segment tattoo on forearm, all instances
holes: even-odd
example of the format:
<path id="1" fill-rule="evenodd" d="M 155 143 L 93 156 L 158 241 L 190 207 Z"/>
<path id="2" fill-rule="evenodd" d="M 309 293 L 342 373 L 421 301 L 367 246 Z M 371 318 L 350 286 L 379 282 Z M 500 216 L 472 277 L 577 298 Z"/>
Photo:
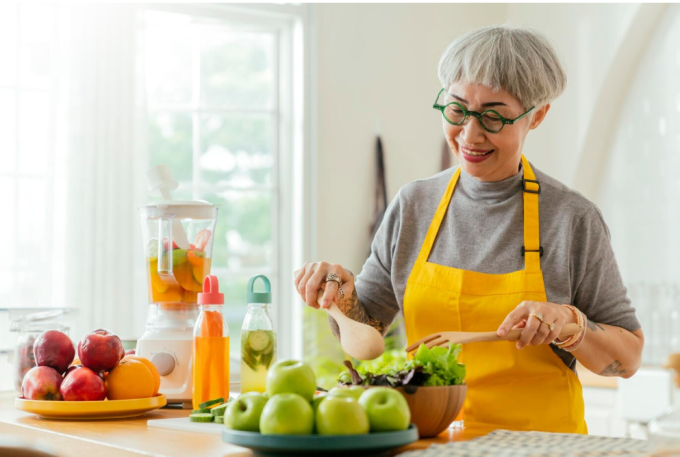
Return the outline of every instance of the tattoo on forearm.
<path id="1" fill-rule="evenodd" d="M 354 320 L 368 325 L 376 329 L 383 335 L 386 325 L 378 320 L 369 316 L 364 306 L 359 303 L 355 289 L 350 296 L 346 296 L 338 301 L 337 306 L 347 317 Z"/>
<path id="2" fill-rule="evenodd" d="M 603 370 L 600 374 L 602 376 L 619 376 L 627 372 L 626 371 L 621 365 L 621 364 L 617 359 Z"/>
<path id="3" fill-rule="evenodd" d="M 597 331 L 598 329 L 602 331 L 605 331 L 604 327 L 603 327 L 599 324 L 595 322 L 588 320 L 587 322 L 587 326 L 589 330 L 593 331 Z"/>

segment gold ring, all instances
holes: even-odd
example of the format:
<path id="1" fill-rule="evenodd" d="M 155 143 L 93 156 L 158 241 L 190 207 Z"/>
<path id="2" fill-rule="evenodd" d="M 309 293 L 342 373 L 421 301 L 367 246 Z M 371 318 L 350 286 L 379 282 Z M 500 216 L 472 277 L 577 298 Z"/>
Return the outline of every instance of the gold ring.
<path id="1" fill-rule="evenodd" d="M 539 320 L 542 324 L 544 324 L 548 326 L 550 331 L 553 331 L 555 327 L 555 324 L 553 323 L 549 323 L 543 320 L 541 316 L 540 315 L 536 313 L 533 313 L 529 316 L 532 317 L 532 316 Z"/>

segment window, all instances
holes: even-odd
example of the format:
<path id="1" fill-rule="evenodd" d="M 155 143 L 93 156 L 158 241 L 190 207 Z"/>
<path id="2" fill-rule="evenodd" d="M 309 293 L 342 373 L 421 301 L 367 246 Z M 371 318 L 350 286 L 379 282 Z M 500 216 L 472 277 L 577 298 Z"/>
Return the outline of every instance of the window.
<path id="1" fill-rule="evenodd" d="M 4 247 L 3 261 L 0 267 L 0 308 L 11 306 L 40 307 L 48 303 L 52 292 L 52 255 L 54 214 L 50 209 L 54 206 L 53 177 L 54 168 L 51 135 L 51 112 L 52 105 L 54 41 L 57 28 L 52 18 L 56 14 L 53 7 L 9 4 L 0 6 L 0 60 L 2 67 L 0 74 L 0 193 L 3 210 L 3 220 L 0 224 L 0 238 Z"/>
<path id="2" fill-rule="evenodd" d="M 144 329 L 147 294 L 142 255 L 140 222 L 135 208 L 148 200 L 142 174 L 154 163 L 168 163 L 181 184 L 174 198 L 207 200 L 220 206 L 214 249 L 213 271 L 223 280 L 230 326 L 232 355 L 238 355 L 247 279 L 258 272 L 269 276 L 273 289 L 273 316 L 279 332 L 279 354 L 289 358 L 300 345 L 300 307 L 293 307 L 292 266 L 301 264 L 305 210 L 302 206 L 307 145 L 303 133 L 308 121 L 302 116 L 307 103 L 304 89 L 306 7 L 287 5 L 143 5 L 128 4 L 0 5 L 0 200 L 5 214 L 0 229 L 5 254 L 0 270 L 0 326 L 8 328 L 6 308 L 69 307 L 72 311 L 67 322 L 74 341 L 93 328 L 108 327 L 126 340 L 138 338 Z M 17 335 L 0 331 L 0 355 L 12 346 Z"/>
<path id="3" fill-rule="evenodd" d="M 246 312 L 245 293 L 248 280 L 253 274 L 264 274 L 271 280 L 275 303 L 271 310 L 279 331 L 286 331 L 277 315 L 284 295 L 290 273 L 282 277 L 281 264 L 290 260 L 291 230 L 281 222 L 291 220 L 289 200 L 291 191 L 280 179 L 291 150 L 285 139 L 291 138 L 290 107 L 280 92 L 292 79 L 286 71 L 292 64 L 281 61 L 292 57 L 280 26 L 253 15 L 246 21 L 237 21 L 226 12 L 206 15 L 203 10 L 168 11 L 148 8 L 143 14 L 144 27 L 143 54 L 148 117 L 147 138 L 150 165 L 169 164 L 180 185 L 173 198 L 206 200 L 219 206 L 213 250 L 212 272 L 222 280 L 221 288 L 225 291 L 225 310 L 229 324 L 232 359 L 240 357 L 240 328 Z"/>

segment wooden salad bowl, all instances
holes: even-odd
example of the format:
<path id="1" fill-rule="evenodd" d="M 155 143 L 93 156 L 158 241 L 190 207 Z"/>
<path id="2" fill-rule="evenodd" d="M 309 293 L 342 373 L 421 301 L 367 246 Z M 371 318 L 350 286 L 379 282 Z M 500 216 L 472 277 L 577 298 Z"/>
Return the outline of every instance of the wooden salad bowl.
<path id="1" fill-rule="evenodd" d="M 452 386 L 438 386 L 418 387 L 414 393 L 409 393 L 401 387 L 397 388 L 403 395 L 407 401 L 411 412 L 411 422 L 417 426 L 420 438 L 437 436 L 448 428 L 462 409 L 467 391 L 467 385 L 456 385 Z"/>

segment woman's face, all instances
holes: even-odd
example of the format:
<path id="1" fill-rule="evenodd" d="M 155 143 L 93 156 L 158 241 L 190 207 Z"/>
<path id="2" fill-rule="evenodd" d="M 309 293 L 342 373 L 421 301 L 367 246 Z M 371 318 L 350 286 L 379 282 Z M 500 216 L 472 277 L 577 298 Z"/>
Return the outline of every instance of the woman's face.
<path id="1" fill-rule="evenodd" d="M 463 125 L 452 125 L 442 117 L 444 132 L 449 145 L 465 172 L 482 181 L 498 181 L 514 175 L 518 172 L 524 142 L 528 131 L 540 125 L 550 107 L 548 103 L 545 107 L 536 108 L 526 116 L 511 125 L 507 124 L 497 133 L 487 132 L 473 116 L 469 116 Z M 453 83 L 444 96 L 444 104 L 456 101 L 469 110 L 481 112 L 491 108 L 507 119 L 514 119 L 526 111 L 517 99 L 504 90 L 496 92 L 486 86 L 471 84 Z"/>

